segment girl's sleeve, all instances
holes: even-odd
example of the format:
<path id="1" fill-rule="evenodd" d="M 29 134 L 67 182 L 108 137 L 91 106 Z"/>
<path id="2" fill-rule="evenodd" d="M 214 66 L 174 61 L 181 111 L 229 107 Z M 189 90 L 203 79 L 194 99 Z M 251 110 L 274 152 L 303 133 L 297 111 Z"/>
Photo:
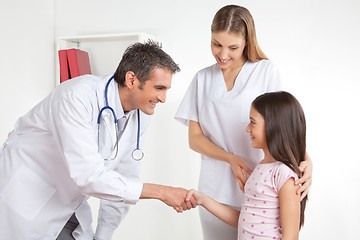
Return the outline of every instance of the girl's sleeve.
<path id="1" fill-rule="evenodd" d="M 275 191 L 278 192 L 279 192 L 281 188 L 286 181 L 291 178 L 294 178 L 295 182 L 298 178 L 298 177 L 295 172 L 290 169 L 289 167 L 284 164 L 281 164 L 278 169 L 274 172 L 274 179 Z"/>
<path id="2" fill-rule="evenodd" d="M 187 126 L 188 126 L 190 120 L 198 122 L 199 121 L 198 116 L 198 97 L 199 93 L 198 88 L 198 74 L 196 74 L 189 87 L 177 111 L 175 115 L 175 119 Z"/>

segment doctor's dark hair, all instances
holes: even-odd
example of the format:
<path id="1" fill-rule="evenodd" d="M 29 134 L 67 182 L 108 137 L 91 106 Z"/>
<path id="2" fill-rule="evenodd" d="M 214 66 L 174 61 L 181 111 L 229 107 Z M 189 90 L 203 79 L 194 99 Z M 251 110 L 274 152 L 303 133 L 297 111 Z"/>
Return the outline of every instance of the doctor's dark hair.
<path id="1" fill-rule="evenodd" d="M 131 45 L 126 49 L 124 53 L 117 69 L 114 75 L 115 81 L 121 86 L 125 86 L 125 76 L 128 71 L 132 71 L 141 83 L 140 88 L 141 89 L 143 85 L 147 80 L 151 78 L 153 70 L 157 68 L 161 68 L 166 69 L 173 73 L 181 71 L 180 70 L 179 66 L 175 63 L 171 57 L 161 49 L 161 44 L 151 40 L 146 41 L 148 42 L 142 43 L 138 42 Z"/>
<path id="2" fill-rule="evenodd" d="M 263 116 L 265 123 L 266 143 L 271 156 L 278 161 L 282 162 L 295 172 L 300 178 L 302 175 L 298 166 L 304 160 L 306 152 L 306 124 L 304 112 L 300 104 L 294 96 L 287 92 L 282 91 L 278 92 L 266 93 L 257 97 L 252 103 L 252 107 Z M 306 206 L 307 196 L 301 201 L 300 229 L 304 222 L 304 211 Z"/>
<path id="3" fill-rule="evenodd" d="M 264 53 L 260 48 L 256 36 L 255 24 L 251 13 L 247 9 L 241 6 L 235 5 L 227 5 L 222 8 L 216 13 L 212 22 L 211 28 L 211 32 L 214 33 L 225 31 L 234 33 L 239 34 L 246 39 L 246 45 L 243 53 L 247 58 L 251 62 L 255 62 L 259 61 L 263 59 L 268 59 Z"/>

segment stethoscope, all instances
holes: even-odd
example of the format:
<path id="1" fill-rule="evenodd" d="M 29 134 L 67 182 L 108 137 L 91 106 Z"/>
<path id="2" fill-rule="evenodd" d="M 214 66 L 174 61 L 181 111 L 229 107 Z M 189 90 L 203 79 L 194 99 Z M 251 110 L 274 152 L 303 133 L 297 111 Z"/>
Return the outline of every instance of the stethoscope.
<path id="1" fill-rule="evenodd" d="M 98 140 L 99 138 L 99 129 L 101 116 L 103 111 L 107 109 L 110 110 L 114 118 L 115 128 L 116 128 L 116 132 L 119 131 L 118 121 L 115 112 L 112 107 L 109 106 L 108 101 L 108 89 L 110 82 L 114 79 L 113 75 L 108 81 L 105 88 L 105 106 L 102 108 L 100 110 L 97 121 L 98 127 Z M 139 147 L 140 129 L 140 113 L 138 108 L 137 110 L 137 120 L 138 124 L 137 137 L 137 143 L 136 147 L 137 148 L 132 151 L 132 158 L 137 161 L 139 161 L 143 158 L 144 154 L 140 149 Z M 118 143 L 119 139 L 118 138 L 118 134 L 116 134 L 116 153 L 114 157 L 115 158 L 110 159 L 113 160 L 117 157 L 118 151 Z M 113 151 L 115 147 L 115 145 L 112 150 Z M 107 159 L 105 158 L 105 160 L 110 160 Z"/>

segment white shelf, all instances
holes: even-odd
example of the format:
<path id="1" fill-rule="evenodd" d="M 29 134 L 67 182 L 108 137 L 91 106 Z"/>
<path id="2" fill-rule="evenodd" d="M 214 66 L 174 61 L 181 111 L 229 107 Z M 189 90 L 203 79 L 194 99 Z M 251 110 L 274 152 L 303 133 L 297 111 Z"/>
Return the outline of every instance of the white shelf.
<path id="1" fill-rule="evenodd" d="M 123 53 L 128 46 L 136 42 L 143 42 L 149 39 L 155 40 L 154 36 L 144 33 L 120 33 L 118 34 L 87 35 L 64 37 L 58 38 L 56 48 L 56 85 L 60 84 L 60 74 L 59 65 L 58 50 L 65 49 L 76 48 L 89 52 L 90 63 L 92 74 L 100 76 L 107 75 L 114 73 L 122 57 Z"/>

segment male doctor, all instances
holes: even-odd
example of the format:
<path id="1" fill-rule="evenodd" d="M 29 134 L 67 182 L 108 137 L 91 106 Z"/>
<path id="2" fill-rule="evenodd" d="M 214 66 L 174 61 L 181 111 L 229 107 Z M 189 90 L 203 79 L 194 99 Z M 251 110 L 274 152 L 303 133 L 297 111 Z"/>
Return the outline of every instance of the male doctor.
<path id="1" fill-rule="evenodd" d="M 113 232 L 127 213 L 130 204 L 134 204 L 140 199 L 159 199 L 179 212 L 197 206 L 193 198 L 191 202 L 185 201 L 187 190 L 160 185 L 139 182 L 139 156 L 131 156 L 134 149 L 141 149 L 144 135 L 157 103 L 166 101 L 166 92 L 171 86 L 172 75 L 180 70 L 169 55 L 165 53 L 157 43 L 150 41 L 146 43 L 137 43 L 130 46 L 125 52 L 113 78 L 85 75 L 62 83 L 47 97 L 17 121 L 14 129 L 0 150 L 0 239 L 23 240 L 75 239 L 79 240 L 102 239 L 111 239 Z M 98 223 L 95 236 L 91 227 L 91 211 L 86 201 L 91 196 L 101 199 Z"/>

